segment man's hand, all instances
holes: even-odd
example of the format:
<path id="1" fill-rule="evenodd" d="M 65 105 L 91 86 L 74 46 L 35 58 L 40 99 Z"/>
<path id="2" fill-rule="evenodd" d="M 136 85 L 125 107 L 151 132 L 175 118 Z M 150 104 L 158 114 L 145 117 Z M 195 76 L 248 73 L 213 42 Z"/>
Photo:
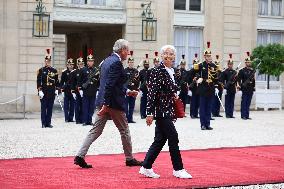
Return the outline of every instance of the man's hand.
<path id="1" fill-rule="evenodd" d="M 152 126 L 151 125 L 153 121 L 153 116 L 147 116 L 146 119 L 146 123 L 148 126 Z"/>
<path id="2" fill-rule="evenodd" d="M 134 90 L 132 91 L 131 92 L 133 97 L 138 97 L 136 96 L 140 93 L 138 91 Z"/>
<path id="3" fill-rule="evenodd" d="M 192 96 L 192 91 L 190 90 L 188 90 L 188 96 L 192 97 L 190 96 Z"/>
<path id="4" fill-rule="evenodd" d="M 81 90 L 79 90 L 79 93 L 82 98 L 83 96 L 83 91 Z"/>
<path id="5" fill-rule="evenodd" d="M 97 115 L 102 116 L 108 111 L 108 107 L 104 105 L 103 105 L 99 112 L 98 111 Z"/>
<path id="6" fill-rule="evenodd" d="M 55 94 L 58 95 L 58 90 L 55 90 Z"/>
<path id="7" fill-rule="evenodd" d="M 227 90 L 225 88 L 223 91 L 224 96 L 225 95 L 227 95 Z"/>
<path id="8" fill-rule="evenodd" d="M 44 93 L 40 90 L 38 94 L 39 94 L 40 99 L 42 99 L 44 95 Z"/>
<path id="9" fill-rule="evenodd" d="M 76 99 L 76 94 L 74 93 L 72 93 L 72 95 L 74 99 L 75 101 Z"/>
<path id="10" fill-rule="evenodd" d="M 61 92 L 63 99 L 64 97 L 64 92 Z"/>
<path id="11" fill-rule="evenodd" d="M 215 89 L 215 95 L 217 96 L 219 92 L 219 91 L 216 87 Z"/>

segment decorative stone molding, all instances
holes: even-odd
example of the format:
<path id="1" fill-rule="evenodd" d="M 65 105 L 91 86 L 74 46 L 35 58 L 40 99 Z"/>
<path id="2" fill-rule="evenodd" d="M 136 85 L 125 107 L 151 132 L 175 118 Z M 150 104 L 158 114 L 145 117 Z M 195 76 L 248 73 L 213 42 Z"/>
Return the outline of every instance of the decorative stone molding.
<path id="1" fill-rule="evenodd" d="M 257 18 L 257 29 L 260 30 L 280 30 L 284 31 L 284 21 L 283 17 L 266 17 L 262 16 Z"/>
<path id="2" fill-rule="evenodd" d="M 77 7 L 61 7 L 58 6 L 54 7 L 54 15 L 53 20 L 56 21 L 62 21 L 79 22 L 92 23 L 113 24 L 126 24 L 126 14 L 124 10 L 98 9 L 89 9 Z"/>
<path id="3" fill-rule="evenodd" d="M 205 23 L 204 14 L 200 13 L 191 13 L 183 11 L 175 11 L 174 16 L 174 25 L 177 26 L 183 26 L 200 27 L 204 27 Z"/>

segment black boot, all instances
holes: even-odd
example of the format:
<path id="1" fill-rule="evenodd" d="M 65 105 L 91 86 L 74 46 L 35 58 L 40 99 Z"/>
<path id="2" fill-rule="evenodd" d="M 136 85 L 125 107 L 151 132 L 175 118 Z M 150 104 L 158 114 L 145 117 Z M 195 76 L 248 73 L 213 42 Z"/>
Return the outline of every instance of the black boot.
<path id="1" fill-rule="evenodd" d="M 85 160 L 84 159 L 84 158 L 77 156 L 76 156 L 74 160 L 74 164 L 78 165 L 82 168 L 92 168 L 92 165 L 87 164 Z"/>

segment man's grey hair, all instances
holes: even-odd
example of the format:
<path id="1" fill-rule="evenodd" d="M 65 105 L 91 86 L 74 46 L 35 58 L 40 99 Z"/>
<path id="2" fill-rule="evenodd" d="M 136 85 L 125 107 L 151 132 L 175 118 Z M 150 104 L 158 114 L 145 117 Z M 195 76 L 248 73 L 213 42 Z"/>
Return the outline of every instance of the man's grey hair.
<path id="1" fill-rule="evenodd" d="M 172 45 L 166 45 L 162 46 L 162 47 L 160 51 L 161 55 L 165 53 L 164 52 L 168 49 L 171 49 L 174 53 L 175 54 L 176 54 L 176 50 L 174 46 Z"/>
<path id="2" fill-rule="evenodd" d="M 114 42 L 113 51 L 117 53 L 123 49 L 125 49 L 129 48 L 129 42 L 127 40 L 123 39 L 118 39 L 115 43 Z"/>

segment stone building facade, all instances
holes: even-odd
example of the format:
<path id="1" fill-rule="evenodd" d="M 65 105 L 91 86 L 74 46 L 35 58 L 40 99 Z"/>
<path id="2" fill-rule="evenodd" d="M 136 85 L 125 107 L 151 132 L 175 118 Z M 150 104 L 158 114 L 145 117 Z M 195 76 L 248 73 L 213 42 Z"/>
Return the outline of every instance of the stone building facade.
<path id="1" fill-rule="evenodd" d="M 151 59 L 163 44 L 174 44 L 178 50 L 176 62 L 178 63 L 182 53 L 186 55 L 189 69 L 195 52 L 201 56 L 206 42 L 211 41 L 213 55 L 219 54 L 223 60 L 227 60 L 229 52 L 233 54 L 234 62 L 244 61 L 246 51 L 250 51 L 259 44 L 275 42 L 284 44 L 284 0 L 163 0 L 151 0 L 151 8 L 157 21 L 157 39 L 153 41 L 142 41 L 142 4 L 150 1 L 134 0 L 42 0 L 47 11 L 50 15 L 50 32 L 49 37 L 33 37 L 32 33 L 33 25 L 33 14 L 38 3 L 34 0 L 1 0 L 0 6 L 0 103 L 14 99 L 24 94 L 25 98 L 26 111 L 39 111 L 40 105 L 36 87 L 36 72 L 43 64 L 46 48 L 51 48 L 53 55 L 53 64 L 59 71 L 64 69 L 67 56 L 76 59 L 81 49 L 86 56 L 87 48 L 93 48 L 97 65 L 111 52 L 114 41 L 119 38 L 124 38 L 130 41 L 136 64 L 139 65 L 147 52 Z M 14 112 L 23 110 L 23 102 L 20 100 L 16 102 L 0 106 L 0 111 L 7 111 Z M 284 78 L 274 78 L 274 85 L 284 86 Z M 265 85 L 265 76 L 257 76 L 259 86 Z M 240 98 L 237 96 L 237 106 Z M 227 64 L 223 61 L 223 68 Z"/>

